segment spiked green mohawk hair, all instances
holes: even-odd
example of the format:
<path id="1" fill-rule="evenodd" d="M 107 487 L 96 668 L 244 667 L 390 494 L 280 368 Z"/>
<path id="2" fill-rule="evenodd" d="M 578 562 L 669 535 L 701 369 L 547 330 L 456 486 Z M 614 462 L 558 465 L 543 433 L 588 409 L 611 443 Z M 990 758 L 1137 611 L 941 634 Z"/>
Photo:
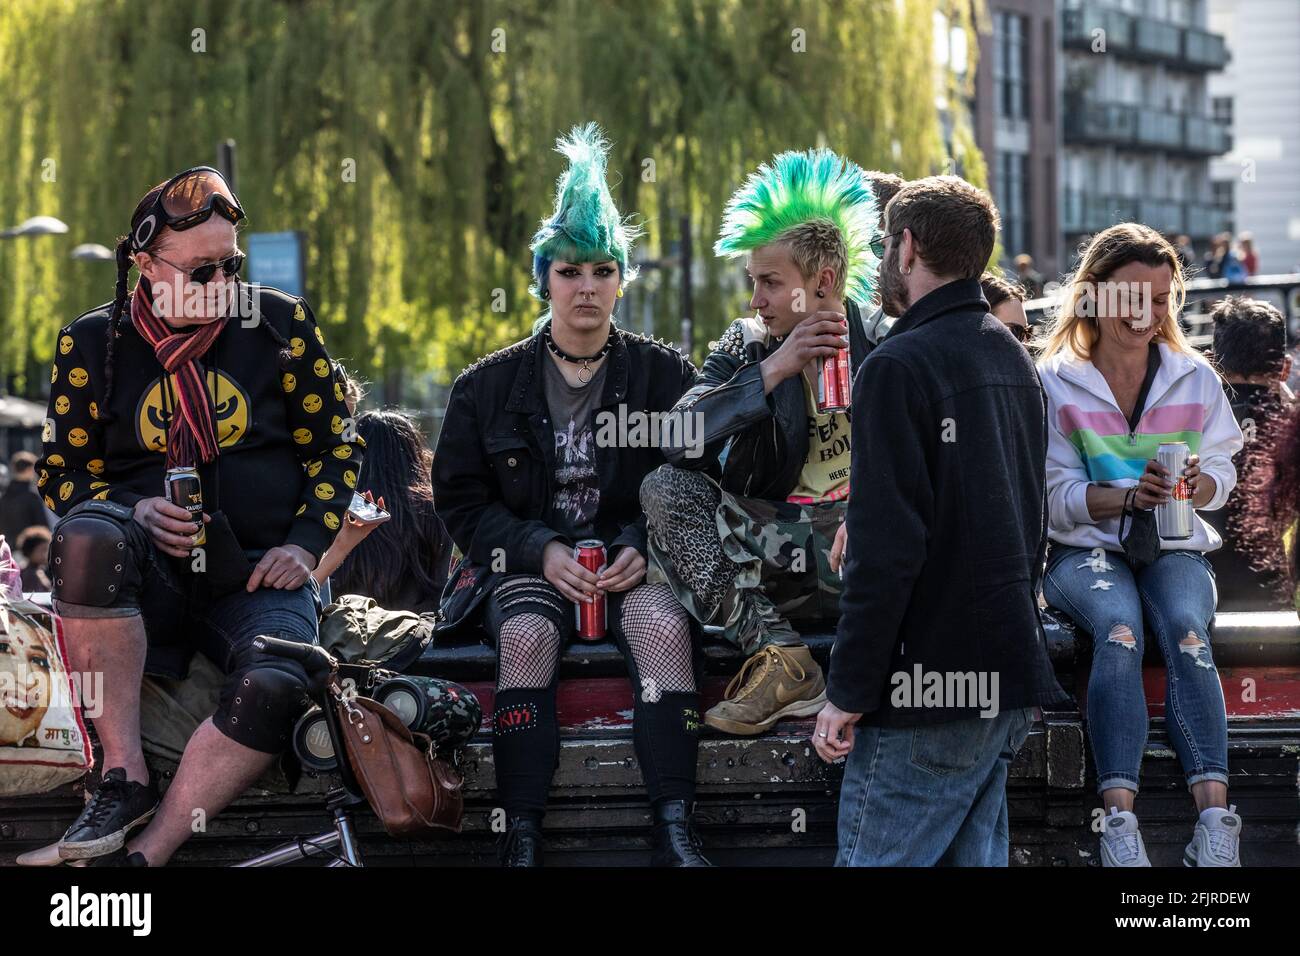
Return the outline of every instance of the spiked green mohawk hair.
<path id="1" fill-rule="evenodd" d="M 534 283 L 532 290 L 536 296 L 546 297 L 550 264 L 557 259 L 572 262 L 596 262 L 611 259 L 617 261 L 624 283 L 635 278 L 636 270 L 628 268 L 628 258 L 632 245 L 642 230 L 622 218 L 605 183 L 609 145 L 597 123 L 573 127 L 568 136 L 558 139 L 556 149 L 568 159 L 569 165 L 557 180 L 555 209 L 551 216 L 542 222 L 532 240 Z"/>
<path id="2" fill-rule="evenodd" d="M 878 261 L 870 246 L 878 237 L 879 211 L 870 181 L 858 165 L 825 148 L 783 152 L 758 168 L 732 196 L 725 209 L 715 254 L 734 259 L 784 237 L 792 228 L 818 219 L 831 223 L 844 239 L 847 263 L 845 287 L 847 297 L 862 303 L 871 302 L 876 288 Z"/>

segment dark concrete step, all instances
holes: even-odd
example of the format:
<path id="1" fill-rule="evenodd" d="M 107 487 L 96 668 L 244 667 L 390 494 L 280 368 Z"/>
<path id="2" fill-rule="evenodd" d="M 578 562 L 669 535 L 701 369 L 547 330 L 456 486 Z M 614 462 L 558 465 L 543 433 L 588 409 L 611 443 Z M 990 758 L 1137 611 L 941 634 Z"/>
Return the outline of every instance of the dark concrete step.
<path id="1" fill-rule="evenodd" d="M 1225 667 L 1237 665 L 1300 665 L 1300 617 L 1289 611 L 1270 612 L 1225 612 L 1216 616 L 1211 641 L 1216 663 Z M 490 680 L 495 672 L 495 651 L 471 632 L 452 641 L 435 639 L 410 671 L 461 680 Z M 561 661 L 561 677 L 604 676 L 627 673 L 622 657 L 612 639 L 591 643 L 573 640 L 566 648 Z M 1087 661 L 1090 639 L 1077 634 L 1068 619 L 1062 617 L 1047 620 L 1048 648 L 1059 674 L 1064 673 Z M 711 674 L 733 674 L 743 660 L 743 655 L 733 646 L 722 640 L 718 628 L 704 628 L 701 645 L 704 671 Z M 800 632 L 819 664 L 827 668 L 834 639 L 833 626 L 821 621 Z M 1144 661 L 1154 664 L 1163 662 L 1156 641 L 1146 642 Z"/>
<path id="2" fill-rule="evenodd" d="M 741 777 L 724 781 L 720 768 L 702 767 L 697 824 L 710 857 L 722 865 L 828 865 L 834 857 L 838 769 L 784 784 L 761 780 L 765 764 L 741 765 Z M 608 739 L 567 740 L 546 820 L 547 853 L 553 865 L 645 865 L 650 817 L 634 766 L 603 767 L 595 780 L 588 779 L 584 761 L 604 753 Z M 1091 771 L 1075 790 L 1046 787 L 1044 731 L 1037 727 L 1007 786 L 1013 865 L 1097 866 L 1097 837 L 1092 825 L 1100 808 Z M 1233 728 L 1231 797 L 1246 821 L 1242 852 L 1246 864 L 1300 866 L 1294 746 L 1285 741 L 1300 739 L 1300 727 L 1291 725 L 1288 737 L 1261 726 Z M 175 862 L 179 865 L 221 865 L 249 858 L 287 840 L 319 833 L 329 826 L 322 798 L 328 782 L 320 779 L 295 794 L 248 793 L 187 844 Z M 493 865 L 499 817 L 489 788 L 490 768 L 483 766 L 468 794 L 463 832 L 425 841 L 390 839 L 370 813 L 355 816 L 366 865 Z M 1156 722 L 1145 759 L 1138 807 L 1148 852 L 1156 865 L 1177 865 L 1196 816 L 1176 761 L 1168 754 L 1161 722 Z M 55 841 L 82 805 L 76 788 L 66 787 L 38 798 L 0 798 L 0 865 L 9 864 L 18 853 Z M 732 753 L 788 747 L 791 733 L 752 740 Z"/>

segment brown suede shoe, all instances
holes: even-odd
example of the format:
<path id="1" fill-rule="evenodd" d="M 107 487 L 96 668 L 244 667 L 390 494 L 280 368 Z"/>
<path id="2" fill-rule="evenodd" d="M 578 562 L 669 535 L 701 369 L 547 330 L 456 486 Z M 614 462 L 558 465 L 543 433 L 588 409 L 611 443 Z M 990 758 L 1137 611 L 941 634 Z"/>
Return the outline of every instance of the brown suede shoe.
<path id="1" fill-rule="evenodd" d="M 825 682 L 822 671 L 805 644 L 788 646 L 768 645 L 748 659 L 727 687 L 725 699 L 705 713 L 704 722 L 711 727 L 734 735 L 754 735 L 765 731 L 782 718 L 816 715 L 826 703 Z"/>

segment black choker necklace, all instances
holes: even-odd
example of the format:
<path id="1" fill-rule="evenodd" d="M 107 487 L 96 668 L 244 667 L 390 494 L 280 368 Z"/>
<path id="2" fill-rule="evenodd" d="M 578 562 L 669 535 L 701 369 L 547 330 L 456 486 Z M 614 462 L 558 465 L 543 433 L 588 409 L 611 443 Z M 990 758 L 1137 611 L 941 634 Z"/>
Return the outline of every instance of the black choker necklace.
<path id="1" fill-rule="evenodd" d="M 613 346 L 615 339 L 615 333 L 611 330 L 610 336 L 601 350 L 592 356 L 571 356 L 559 348 L 552 337 L 549 325 L 543 331 L 546 343 L 550 351 L 563 361 L 573 364 L 580 365 L 577 375 L 582 384 L 588 384 L 594 375 L 589 364 L 599 360 L 609 353 Z"/>

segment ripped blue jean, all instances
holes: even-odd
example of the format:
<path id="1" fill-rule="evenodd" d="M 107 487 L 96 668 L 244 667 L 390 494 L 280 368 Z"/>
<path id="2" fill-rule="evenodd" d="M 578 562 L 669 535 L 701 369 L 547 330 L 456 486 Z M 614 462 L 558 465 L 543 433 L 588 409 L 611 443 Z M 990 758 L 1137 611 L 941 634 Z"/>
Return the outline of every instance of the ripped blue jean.
<path id="1" fill-rule="evenodd" d="M 1165 721 L 1169 737 L 1190 785 L 1209 780 L 1227 783 L 1227 735 L 1225 703 L 1208 636 L 1216 605 L 1214 576 L 1208 561 L 1200 552 L 1185 550 L 1164 551 L 1150 567 L 1134 572 L 1122 553 L 1055 545 L 1048 564 L 1043 591 L 1048 604 L 1061 609 L 1094 636 L 1092 666 L 1087 695 L 1089 733 L 1097 769 L 1098 791 L 1114 788 L 1138 790 L 1141 760 L 1147 739 L 1148 717 L 1142 681 L 1142 656 L 1146 635 L 1155 634 L 1167 669 Z"/>

